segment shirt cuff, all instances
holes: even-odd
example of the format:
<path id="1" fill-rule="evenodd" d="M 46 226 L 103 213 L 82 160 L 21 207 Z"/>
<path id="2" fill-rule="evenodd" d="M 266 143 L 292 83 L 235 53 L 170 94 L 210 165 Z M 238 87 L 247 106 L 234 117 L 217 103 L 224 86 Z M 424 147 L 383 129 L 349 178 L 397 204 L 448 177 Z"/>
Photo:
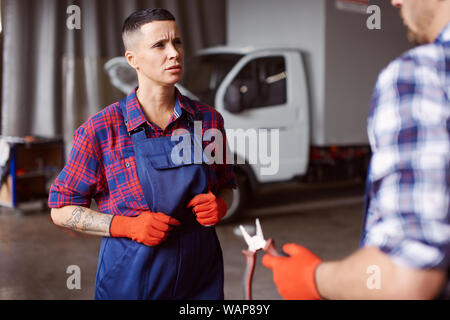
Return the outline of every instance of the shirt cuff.
<path id="1" fill-rule="evenodd" d="M 67 190 L 57 190 L 61 188 L 52 187 L 49 194 L 48 204 L 49 208 L 59 208 L 70 205 L 86 207 L 89 208 L 91 204 L 91 199 L 78 194 L 72 193 L 67 192 Z"/>
<path id="2" fill-rule="evenodd" d="M 373 246 L 377 247 L 391 258 L 393 262 L 399 265 L 415 269 L 425 269 L 434 268 L 445 269 L 449 267 L 450 263 L 450 258 L 448 249 L 430 245 L 415 239 L 406 239 L 385 234 L 378 234 L 371 232 L 367 234 L 364 243 L 364 247 Z"/>

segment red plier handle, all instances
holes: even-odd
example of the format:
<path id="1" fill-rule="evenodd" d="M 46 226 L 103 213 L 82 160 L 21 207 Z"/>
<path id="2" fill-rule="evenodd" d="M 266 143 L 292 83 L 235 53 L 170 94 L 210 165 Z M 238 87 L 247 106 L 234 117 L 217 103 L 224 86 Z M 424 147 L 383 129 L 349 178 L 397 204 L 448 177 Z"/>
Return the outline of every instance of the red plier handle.
<path id="1" fill-rule="evenodd" d="M 263 250 L 269 254 L 273 255 L 274 256 L 284 256 L 286 257 L 289 256 L 283 253 L 279 253 L 275 247 L 274 244 L 274 240 L 271 238 L 269 238 L 266 242 L 265 246 L 264 246 Z"/>
<path id="2" fill-rule="evenodd" d="M 246 258 L 246 266 L 243 283 L 244 289 L 244 296 L 245 300 L 252 300 L 252 282 L 254 273 L 256 257 L 256 251 L 246 250 L 242 250 L 242 252 Z M 268 253 L 275 256 L 287 256 L 287 255 L 279 253 L 276 249 L 274 245 L 274 241 L 271 237 L 267 241 L 265 246 L 263 250 Z"/>
<path id="3" fill-rule="evenodd" d="M 248 250 L 242 250 L 242 252 L 246 258 L 246 267 L 244 275 L 243 283 L 244 289 L 244 298 L 247 300 L 252 300 L 252 281 L 255 267 L 256 253 L 256 252 Z"/>
<path id="4" fill-rule="evenodd" d="M 275 256 L 287 256 L 279 253 L 274 246 L 274 242 L 272 238 L 265 240 L 259 220 L 260 219 L 256 219 L 256 235 L 250 236 L 243 226 L 241 224 L 240 229 L 245 240 L 248 246 L 248 250 L 242 250 L 242 252 L 246 258 L 246 268 L 243 281 L 244 289 L 244 296 L 246 300 L 252 300 L 252 282 L 255 265 L 256 252 L 262 249 L 263 250 L 268 253 Z"/>

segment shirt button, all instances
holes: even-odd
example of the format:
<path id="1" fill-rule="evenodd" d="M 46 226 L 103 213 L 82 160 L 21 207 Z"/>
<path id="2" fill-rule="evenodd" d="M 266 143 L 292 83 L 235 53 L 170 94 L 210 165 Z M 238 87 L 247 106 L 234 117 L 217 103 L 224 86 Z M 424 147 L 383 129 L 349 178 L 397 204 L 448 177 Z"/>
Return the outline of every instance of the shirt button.
<path id="1" fill-rule="evenodd" d="M 130 167 L 130 163 L 129 162 L 125 162 L 127 163 L 125 164 L 128 169 Z"/>

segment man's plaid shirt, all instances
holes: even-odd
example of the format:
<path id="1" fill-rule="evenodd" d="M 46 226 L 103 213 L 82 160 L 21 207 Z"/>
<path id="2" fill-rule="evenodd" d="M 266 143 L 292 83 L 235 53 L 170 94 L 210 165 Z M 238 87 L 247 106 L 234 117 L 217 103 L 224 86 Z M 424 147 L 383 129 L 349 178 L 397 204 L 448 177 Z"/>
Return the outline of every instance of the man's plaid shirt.
<path id="1" fill-rule="evenodd" d="M 409 51 L 391 63 L 379 76 L 374 93 L 368 123 L 368 133 L 373 152 L 373 156 L 369 176 L 369 187 L 371 199 L 366 224 L 365 246 L 377 246 L 399 264 L 414 268 L 448 268 L 450 264 L 450 216 L 449 211 L 450 153 L 450 25 L 449 23 L 434 43 L 421 46 Z"/>

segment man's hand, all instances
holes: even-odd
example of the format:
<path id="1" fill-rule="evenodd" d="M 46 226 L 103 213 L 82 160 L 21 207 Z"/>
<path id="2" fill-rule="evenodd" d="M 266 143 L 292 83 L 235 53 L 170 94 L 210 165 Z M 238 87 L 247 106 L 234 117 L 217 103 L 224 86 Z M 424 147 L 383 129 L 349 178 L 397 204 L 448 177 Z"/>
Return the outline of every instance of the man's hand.
<path id="1" fill-rule="evenodd" d="M 273 278 L 280 294 L 284 299 L 291 300 L 318 300 L 321 298 L 317 290 L 315 282 L 315 271 L 321 260 L 307 249 L 296 244 L 284 244 L 283 249 L 290 257 L 278 257 L 268 254 L 264 256 L 262 261 L 265 266 L 273 270 Z"/>
<path id="2" fill-rule="evenodd" d="M 225 215 L 227 211 L 227 206 L 224 200 L 215 196 L 210 190 L 207 194 L 200 194 L 196 196 L 188 203 L 187 207 L 193 207 L 192 211 L 193 211 L 196 216 L 198 222 L 204 226 L 213 225 L 217 224 Z"/>
<path id="3" fill-rule="evenodd" d="M 111 237 L 126 237 L 149 246 L 154 246 L 159 244 L 165 240 L 174 226 L 178 226 L 181 224 L 178 220 L 160 212 L 145 212 L 136 217 L 114 216 L 111 223 L 110 231 Z"/>

